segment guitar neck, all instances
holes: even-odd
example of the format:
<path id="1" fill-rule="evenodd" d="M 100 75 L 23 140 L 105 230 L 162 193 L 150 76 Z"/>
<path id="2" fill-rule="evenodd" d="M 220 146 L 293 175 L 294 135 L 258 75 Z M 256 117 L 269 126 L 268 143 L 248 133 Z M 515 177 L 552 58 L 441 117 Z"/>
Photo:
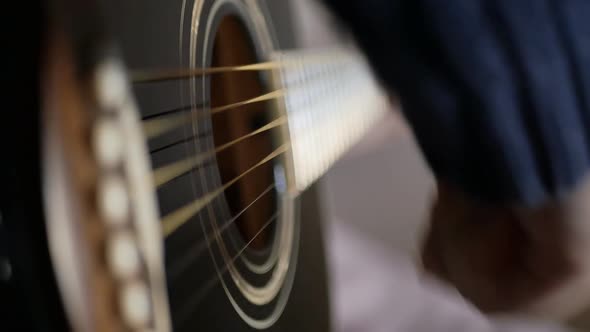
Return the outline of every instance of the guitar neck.
<path id="1" fill-rule="evenodd" d="M 291 64 L 282 68 L 280 72 L 280 82 L 286 92 L 284 100 L 288 119 L 294 169 L 295 189 L 299 192 L 304 190 L 327 171 L 332 164 L 337 160 L 375 124 L 388 109 L 387 98 L 376 82 L 368 66 L 362 57 L 347 50 L 311 51 L 298 51 L 283 51 L 273 55 L 275 60 Z"/>

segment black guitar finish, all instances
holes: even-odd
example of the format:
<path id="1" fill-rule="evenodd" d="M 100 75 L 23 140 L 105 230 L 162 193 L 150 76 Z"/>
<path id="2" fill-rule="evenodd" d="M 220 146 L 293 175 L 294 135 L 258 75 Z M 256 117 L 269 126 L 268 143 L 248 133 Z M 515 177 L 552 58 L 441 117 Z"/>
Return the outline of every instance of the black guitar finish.
<path id="1" fill-rule="evenodd" d="M 18 150 L 11 151 L 11 163 L 2 163 L 1 173 L 0 207 L 0 302 L 11 310 L 1 310 L 2 321 L 27 330 L 52 331 L 64 331 L 69 329 L 56 282 L 48 248 L 42 201 L 40 146 L 41 135 L 39 126 L 42 109 L 33 97 L 28 108 L 12 115 L 20 133 Z M 178 32 L 181 1 L 103 1 L 100 9 L 107 29 L 106 34 L 113 36 L 126 65 L 131 68 L 178 67 Z M 300 199 L 301 234 L 298 248 L 297 265 L 293 286 L 285 311 L 269 331 L 326 331 L 330 329 L 326 279 L 321 230 L 321 219 L 316 190 L 312 186 Z M 188 322 L 177 326 L 174 312 L 172 316 L 175 330 L 199 331 L 240 331 L 253 330 L 237 315 L 219 282 L 204 294 L 202 302 L 190 311 Z M 178 94 L 178 82 L 166 82 L 135 90 L 142 116 L 149 116 L 161 111 L 182 107 Z M 168 286 L 173 307 L 185 293 L 199 289 L 215 273 L 210 255 L 204 255 L 192 266 L 190 274 Z M 283 19 L 288 3 L 275 4 L 270 7 L 272 19 L 279 23 L 279 42 L 283 45 L 292 45 L 288 18 Z M 189 197 L 181 179 L 168 191 L 158 197 L 164 213 L 184 203 L 174 197 Z M 156 164 L 168 158 L 174 159 L 187 150 L 173 147 L 161 153 L 166 157 L 152 156 L 152 162 Z M 163 147 L 166 141 L 182 138 L 182 133 L 177 132 L 149 144 L 151 150 Z M 77 64 L 82 68 L 91 67 L 94 59 L 86 54 L 79 59 L 91 59 L 87 63 Z M 80 52 L 94 51 L 83 48 L 83 41 L 74 47 Z M 168 249 L 180 245 L 166 243 Z M 89 25 L 101 30 L 103 25 Z M 67 24 L 76 24 L 75 18 Z"/>

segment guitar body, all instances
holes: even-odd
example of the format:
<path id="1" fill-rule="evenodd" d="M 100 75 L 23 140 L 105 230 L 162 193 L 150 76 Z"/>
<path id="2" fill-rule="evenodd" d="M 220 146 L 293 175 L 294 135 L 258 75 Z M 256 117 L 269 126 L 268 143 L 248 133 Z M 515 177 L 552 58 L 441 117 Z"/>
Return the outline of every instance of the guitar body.
<path id="1" fill-rule="evenodd" d="M 188 33 L 197 15 L 195 9 L 202 5 L 202 18 L 213 17 L 211 30 L 195 36 L 196 53 L 202 52 L 207 56 L 196 56 L 196 61 L 208 61 L 197 66 L 223 66 L 253 63 L 268 60 L 263 54 L 255 55 L 243 53 L 261 53 L 261 50 L 248 49 L 253 31 L 245 33 L 230 25 L 251 24 L 249 14 L 240 14 L 231 1 L 221 7 L 218 14 L 213 14 L 211 8 L 220 1 L 166 1 L 165 5 L 160 1 L 109 1 L 104 4 L 108 19 L 108 24 L 121 46 L 122 57 L 129 68 L 172 68 L 186 65 L 190 61 L 187 47 L 191 42 Z M 295 255 L 293 283 L 285 308 L 277 322 L 264 330 L 273 331 L 329 331 L 330 321 L 320 210 L 316 190 L 312 187 L 299 198 L 299 244 Z M 254 329 L 235 312 L 222 283 L 216 283 L 198 308 L 190 314 L 190 322 L 184 329 L 174 323 L 175 298 L 174 289 L 170 289 L 172 318 L 174 330 L 238 331 Z M 216 91 L 223 91 L 220 101 L 211 100 L 211 106 L 226 104 L 249 98 L 264 93 L 264 88 L 243 92 L 253 85 L 256 79 L 242 73 L 212 76 L 208 86 L 198 88 L 210 91 L 212 98 L 219 97 Z M 148 116 L 157 110 L 178 108 L 189 93 L 179 98 L 183 82 L 176 81 L 155 84 L 135 91 L 138 102 L 144 116 Z M 190 285 L 181 289 L 180 294 L 194 288 L 190 280 L 201 280 L 203 284 L 216 272 L 210 256 L 198 261 L 191 269 L 195 274 L 186 278 Z M 226 134 L 234 123 L 251 123 L 257 116 L 253 110 L 251 117 L 222 119 L 211 123 L 219 128 L 218 132 Z M 288 20 L 277 5 L 263 9 L 266 17 L 273 21 Z M 218 43 L 205 46 L 204 37 L 209 35 L 212 40 L 216 35 L 227 48 L 225 54 L 213 54 L 212 48 L 225 46 Z M 179 159 L 174 149 L 168 149 L 169 156 L 152 155 L 154 165 L 162 161 L 155 158 Z M 169 196 L 182 196 L 184 189 L 180 186 L 165 193 Z M 287 44 L 294 38 L 289 35 L 289 27 L 284 27 L 281 36 Z M 278 34 L 271 30 L 274 47 L 281 43 Z M 241 114 L 252 110 L 243 108 L 227 115 Z M 166 146 L 165 136 L 162 143 L 152 141 L 153 147 Z M 167 210 L 166 202 L 160 201 L 160 209 Z M 244 200 L 250 202 L 256 197 L 255 193 Z M 218 163 L 222 164 L 224 155 L 218 155 Z M 215 142 L 226 138 L 214 136 Z M 172 252 L 175 248 L 171 245 L 167 251 Z M 137 8 L 142 8 L 140 16 L 137 12 Z M 226 83 L 215 81 L 218 77 Z M 223 21 L 228 17 L 234 22 Z M 256 145 L 244 147 L 256 149 Z M 180 49 L 179 43 L 183 44 L 184 50 Z M 239 238 L 237 232 L 231 235 Z M 267 219 L 259 216 L 256 220 Z M 229 22 L 228 30 L 223 30 Z M 247 162 L 243 169 L 252 163 Z M 252 188 L 252 182 L 246 185 Z M 231 90 L 235 95 L 229 96 Z"/>
<path id="2" fill-rule="evenodd" d="M 160 331 L 329 331 L 330 324 L 320 207 L 313 182 L 373 123 L 384 108 L 364 64 L 345 51 L 313 56 L 282 52 L 278 45 L 292 42 L 285 6 L 276 3 L 268 9 L 259 0 L 89 1 L 62 1 L 46 2 L 39 82 L 40 105 L 11 115 L 10 122 L 19 133 L 19 148 L 13 148 L 11 162 L 2 164 L 0 195 L 0 290 L 2 294 L 2 322 L 26 330 L 59 331 L 155 330 Z M 280 34 L 275 32 L 272 21 L 280 22 Z"/>

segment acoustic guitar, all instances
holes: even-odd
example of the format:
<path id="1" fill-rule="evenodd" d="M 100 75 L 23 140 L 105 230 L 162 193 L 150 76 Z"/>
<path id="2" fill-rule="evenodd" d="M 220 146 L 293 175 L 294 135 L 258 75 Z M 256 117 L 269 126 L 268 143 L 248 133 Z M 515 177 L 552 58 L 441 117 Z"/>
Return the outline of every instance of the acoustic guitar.
<path id="1" fill-rule="evenodd" d="M 10 165 L 2 165 L 0 244 L 0 280 L 3 304 L 9 304 L 1 330 L 78 331 L 327 331 L 330 327 L 319 209 L 313 183 L 386 112 L 387 103 L 362 58 L 349 49 L 307 51 L 281 50 L 271 22 L 285 18 L 267 9 L 261 0 L 102 0 L 59 0 L 44 2 L 40 76 L 40 108 L 16 113 L 22 121 L 14 122 L 24 139 Z"/>

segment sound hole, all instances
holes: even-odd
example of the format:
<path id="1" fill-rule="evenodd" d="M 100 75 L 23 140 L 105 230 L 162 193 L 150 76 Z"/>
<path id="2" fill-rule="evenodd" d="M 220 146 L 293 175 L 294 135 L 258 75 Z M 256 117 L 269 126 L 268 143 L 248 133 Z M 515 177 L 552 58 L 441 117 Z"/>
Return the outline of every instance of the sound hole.
<path id="1" fill-rule="evenodd" d="M 272 161 L 257 167 L 228 188 L 224 193 L 233 217 L 240 214 L 235 223 L 245 242 L 250 242 L 249 248 L 264 249 L 270 244 L 274 228 L 269 226 L 260 232 L 266 222 L 272 218 L 276 211 L 275 190 L 270 190 L 260 197 L 263 192 L 274 184 L 273 165 Z M 232 66 L 256 63 L 258 59 L 246 28 L 237 17 L 227 16 L 221 21 L 215 38 L 212 55 L 212 66 Z M 260 102 L 241 106 L 231 110 L 214 114 L 212 118 L 214 142 L 217 147 L 248 134 L 270 122 L 267 102 Z M 248 138 L 226 150 L 217 154 L 218 165 L 223 184 L 239 176 L 258 163 L 273 151 L 272 131 L 266 131 Z M 246 100 L 268 92 L 257 72 L 250 71 L 246 72 L 228 72 L 211 76 L 211 106 L 216 107 Z"/>

